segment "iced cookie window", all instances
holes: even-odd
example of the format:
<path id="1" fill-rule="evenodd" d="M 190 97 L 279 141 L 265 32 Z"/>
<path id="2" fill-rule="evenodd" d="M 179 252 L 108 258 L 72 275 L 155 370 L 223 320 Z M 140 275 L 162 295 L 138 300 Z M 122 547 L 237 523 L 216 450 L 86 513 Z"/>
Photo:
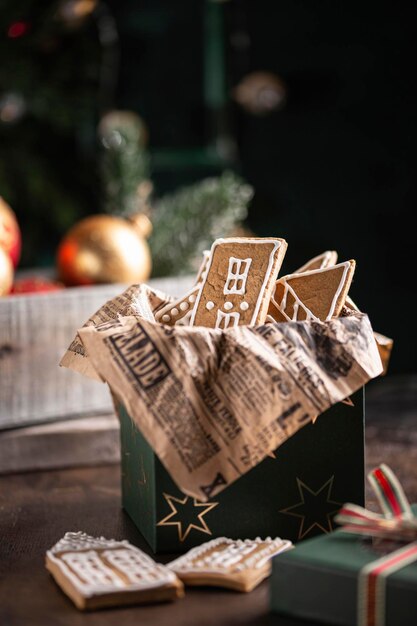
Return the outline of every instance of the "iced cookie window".
<path id="1" fill-rule="evenodd" d="M 230 257 L 229 260 L 228 272 L 223 292 L 225 294 L 237 294 L 241 295 L 245 294 L 247 280 L 250 266 L 252 262 L 252 258 L 242 259 L 238 259 L 234 257 Z"/>
<path id="2" fill-rule="evenodd" d="M 225 329 L 229 327 L 237 326 L 239 322 L 240 315 L 238 312 L 226 313 L 220 310 L 217 310 L 216 328 Z"/>
<path id="3" fill-rule="evenodd" d="M 104 553 L 106 560 L 113 566 L 122 571 L 129 581 L 133 583 L 150 582 L 155 581 L 158 577 L 161 578 L 160 572 L 155 573 L 155 564 L 146 558 L 143 558 L 141 554 L 135 553 L 131 550 L 128 549 L 124 550 L 109 550 Z"/>
<path id="4" fill-rule="evenodd" d="M 90 552 L 70 553 L 62 555 L 62 560 L 66 562 L 73 572 L 83 581 L 88 584 L 95 585 L 104 586 L 113 584 L 117 586 L 121 586 L 121 582 L 119 578 L 113 570 L 107 567 L 95 552 L 91 551 Z"/>

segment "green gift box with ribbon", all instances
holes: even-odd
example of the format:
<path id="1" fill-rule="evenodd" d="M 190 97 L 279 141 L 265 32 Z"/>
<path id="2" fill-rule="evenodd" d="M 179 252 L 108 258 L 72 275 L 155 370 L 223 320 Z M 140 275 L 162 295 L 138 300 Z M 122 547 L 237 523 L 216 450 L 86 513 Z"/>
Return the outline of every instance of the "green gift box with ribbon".
<path id="1" fill-rule="evenodd" d="M 123 406 L 116 402 L 121 425 L 122 499 L 124 508 L 155 552 L 183 552 L 210 539 L 221 536 L 244 539 L 257 537 L 278 536 L 295 541 L 333 531 L 333 517 L 346 499 L 364 503 L 364 390 L 360 389 L 345 403 L 338 403 L 318 417 L 317 421 L 304 427 L 277 449 L 274 455 L 266 459 L 223 491 L 205 502 L 201 502 L 181 492 Z"/>
<path id="2" fill-rule="evenodd" d="M 348 504 L 343 507 L 336 519 L 344 527 L 329 534 L 301 542 L 292 550 L 276 557 L 273 562 L 270 590 L 271 608 L 274 612 L 299 618 L 312 620 L 339 626 L 411 626 L 417 623 L 417 505 L 410 506 L 398 481 L 389 468 L 383 465 L 372 471 L 369 477 L 383 510 L 382 515 L 369 512 L 359 506 Z"/>

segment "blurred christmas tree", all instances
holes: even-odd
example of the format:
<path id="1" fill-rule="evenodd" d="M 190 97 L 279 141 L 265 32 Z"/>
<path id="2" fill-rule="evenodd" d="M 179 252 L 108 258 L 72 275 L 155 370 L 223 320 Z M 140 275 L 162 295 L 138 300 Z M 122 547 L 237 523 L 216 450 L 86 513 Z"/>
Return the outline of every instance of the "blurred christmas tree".
<path id="1" fill-rule="evenodd" d="M 195 96 L 193 91 L 182 101 L 180 93 L 173 93 L 169 104 L 162 103 L 165 112 L 175 101 L 186 123 L 178 132 L 183 145 L 160 152 L 152 151 L 153 175 L 145 125 L 134 111 L 114 111 L 116 79 L 118 75 L 118 37 L 114 21 L 105 3 L 98 0 L 60 0 L 40 2 L 33 0 L 9 0 L 0 15 L 0 51 L 3 61 L 0 65 L 0 192 L 15 210 L 23 232 L 23 264 L 53 264 L 56 247 L 63 234 L 82 217 L 102 211 L 127 216 L 139 211 L 146 211 L 153 221 L 154 231 L 150 241 L 154 262 L 154 275 L 171 274 L 191 270 L 192 261 L 215 237 L 227 235 L 235 223 L 244 219 L 252 191 L 245 183 L 230 173 L 218 176 L 230 162 L 224 157 L 231 138 L 225 128 L 223 110 L 226 105 L 226 88 L 222 55 L 223 29 L 204 28 L 204 47 L 196 29 L 195 54 L 204 54 L 204 65 L 195 71 L 212 78 L 204 86 L 204 108 L 200 112 L 199 119 L 208 121 L 208 136 L 201 146 L 190 149 L 187 129 L 197 125 L 189 123 L 189 107 Z M 155 35 L 150 18 L 157 16 L 158 23 L 171 24 L 173 34 L 177 36 L 175 15 L 160 4 L 150 7 L 143 3 L 134 9 L 149 39 Z M 179 9 L 189 19 L 199 18 L 201 24 L 218 24 L 221 8 L 201 0 L 196 14 L 190 14 L 196 5 L 190 1 Z M 204 179 L 160 198 L 158 167 L 172 173 L 173 188 L 181 181 Z M 176 67 L 176 60 L 156 43 L 154 47 Z M 167 116 L 158 109 L 158 118 L 153 120 L 154 128 Z M 158 180 L 153 200 L 149 195 Z M 164 72 L 155 72 L 153 64 L 148 70 L 162 76 Z M 203 6 L 210 13 L 203 20 Z M 141 95 L 147 91 L 140 83 Z"/>
<path id="2" fill-rule="evenodd" d="M 222 176 L 210 178 L 183 188 L 156 201 L 154 210 L 152 214 L 153 232 L 149 241 L 154 263 L 153 273 L 157 276 L 186 273 L 193 270 L 193 263 L 197 257 L 200 263 L 202 251 L 210 247 L 214 239 L 230 235 L 235 227 L 246 218 L 248 205 L 253 195 L 253 189 L 241 179 L 230 172 L 225 172 Z"/>
<path id="3" fill-rule="evenodd" d="M 113 111 L 103 116 L 98 126 L 98 134 L 101 147 L 100 164 L 101 181 L 103 194 L 102 201 L 103 210 L 108 213 L 128 216 L 143 209 L 142 195 L 140 191 L 141 184 L 150 180 L 150 158 L 146 147 L 147 139 L 147 130 L 139 116 L 130 111 Z"/>
<path id="4" fill-rule="evenodd" d="M 47 264 L 52 263 L 54 248 L 63 232 L 79 218 L 98 209 L 98 179 L 96 171 L 96 146 L 95 129 L 100 113 L 109 104 L 114 68 L 109 61 L 110 50 L 115 48 L 115 33 L 111 33 L 111 23 L 107 22 L 106 42 L 103 43 L 103 8 L 94 0 L 69 0 L 58 2 L 37 2 L 33 0 L 16 0 L 3 3 L 0 18 L 0 164 L 0 192 L 15 210 L 23 231 L 23 264 L 35 261 Z M 104 58 L 107 70 L 103 72 Z"/>
<path id="5" fill-rule="evenodd" d="M 152 219 L 153 231 L 149 241 L 153 259 L 153 276 L 164 276 L 184 273 L 194 270 L 193 262 L 200 259 L 202 250 L 209 247 L 214 239 L 228 235 L 246 218 L 248 205 L 253 195 L 252 188 L 232 172 L 224 172 L 221 176 L 207 178 L 150 201 L 152 186 L 150 179 L 149 157 L 146 147 L 146 129 L 139 116 L 129 111 L 114 111 L 105 115 L 99 124 L 98 133 L 101 145 L 101 168 L 103 192 L 103 206 L 107 213 L 129 216 L 137 212 L 145 212 Z"/>

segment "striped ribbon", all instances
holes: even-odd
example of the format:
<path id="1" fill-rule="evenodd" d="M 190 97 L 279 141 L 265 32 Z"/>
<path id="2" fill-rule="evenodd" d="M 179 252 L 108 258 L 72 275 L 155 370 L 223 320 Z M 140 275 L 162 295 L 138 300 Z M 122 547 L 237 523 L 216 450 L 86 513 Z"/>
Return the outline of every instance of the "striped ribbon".
<path id="1" fill-rule="evenodd" d="M 362 507 L 349 503 L 344 505 L 335 519 L 337 523 L 342 524 L 344 531 L 362 535 L 368 535 L 413 542 L 383 557 L 368 564 L 360 570 L 358 585 L 358 626 L 385 626 L 385 595 L 387 577 L 417 560 L 417 519 L 414 515 L 401 485 L 396 476 L 388 466 L 382 464 L 369 473 L 368 478 L 380 504 L 383 514 L 374 513 Z"/>

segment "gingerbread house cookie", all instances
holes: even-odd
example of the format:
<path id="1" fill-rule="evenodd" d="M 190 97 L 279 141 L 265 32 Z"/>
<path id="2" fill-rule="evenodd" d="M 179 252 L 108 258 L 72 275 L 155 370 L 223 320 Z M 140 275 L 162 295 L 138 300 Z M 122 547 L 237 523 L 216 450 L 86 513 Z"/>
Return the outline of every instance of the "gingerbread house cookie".
<path id="1" fill-rule="evenodd" d="M 158 564 L 146 554 L 126 541 L 107 540 L 102 537 L 95 538 L 81 532 L 67 532 L 61 540 L 46 553 L 46 567 L 64 592 L 80 610 L 87 610 L 112 606 L 167 601 L 183 596 L 183 585 L 173 571 L 162 565 Z"/>
<path id="2" fill-rule="evenodd" d="M 272 557 L 292 547 L 291 541 L 276 538 L 236 540 L 220 537 L 192 549 L 186 554 L 168 564 L 169 568 L 176 573 L 186 585 L 208 585 L 229 588 L 237 591 L 248 592 L 252 590 L 270 574 Z"/>
<path id="3" fill-rule="evenodd" d="M 203 282 L 198 293 L 190 321 L 191 325 L 224 329 L 239 325 L 254 325 L 263 323 L 268 312 L 269 301 L 275 286 L 275 282 L 287 248 L 285 240 L 277 238 L 230 238 L 216 240 L 211 249 Z"/>
<path id="4" fill-rule="evenodd" d="M 294 272 L 292 273 L 301 273 L 317 269 L 324 269 L 332 266 L 337 263 L 338 256 L 337 252 L 332 250 L 328 250 L 316 256 L 303 265 Z"/>
<path id="5" fill-rule="evenodd" d="M 189 323 L 200 287 L 205 277 L 209 258 L 209 251 L 205 250 L 203 253 L 203 260 L 200 267 L 193 287 L 185 295 L 178 299 L 174 299 L 164 306 L 155 312 L 155 321 L 172 326 L 177 325 L 185 325 Z"/>
<path id="6" fill-rule="evenodd" d="M 268 314 L 274 321 L 283 322 L 287 321 L 318 320 L 326 321 L 339 315 L 345 302 L 352 280 L 355 269 L 355 261 L 351 260 L 325 269 L 319 269 L 297 274 L 292 274 L 281 278 L 277 281 L 274 295 L 270 302 Z"/>

